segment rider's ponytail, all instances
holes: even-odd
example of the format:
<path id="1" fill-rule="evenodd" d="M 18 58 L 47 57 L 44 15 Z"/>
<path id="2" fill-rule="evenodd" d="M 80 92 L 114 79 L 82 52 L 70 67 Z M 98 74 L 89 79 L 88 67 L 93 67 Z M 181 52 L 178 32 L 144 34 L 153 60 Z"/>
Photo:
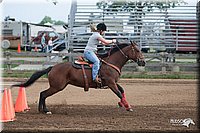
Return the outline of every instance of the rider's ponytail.
<path id="1" fill-rule="evenodd" d="M 96 26 L 94 24 L 90 24 L 91 33 L 92 32 L 97 32 Z"/>

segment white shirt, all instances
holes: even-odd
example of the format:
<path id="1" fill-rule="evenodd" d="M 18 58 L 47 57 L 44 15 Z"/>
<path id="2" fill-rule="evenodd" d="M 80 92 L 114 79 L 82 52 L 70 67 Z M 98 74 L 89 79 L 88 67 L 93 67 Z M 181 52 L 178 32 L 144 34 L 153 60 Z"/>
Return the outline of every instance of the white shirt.
<path id="1" fill-rule="evenodd" d="M 53 46 L 53 41 L 51 40 L 49 40 L 48 43 L 49 46 Z"/>
<path id="2" fill-rule="evenodd" d="M 102 38 L 102 37 L 98 32 L 94 32 L 90 37 L 88 41 L 87 46 L 86 46 L 84 51 L 97 51 L 97 45 L 99 45 L 99 41 L 98 38 Z"/>

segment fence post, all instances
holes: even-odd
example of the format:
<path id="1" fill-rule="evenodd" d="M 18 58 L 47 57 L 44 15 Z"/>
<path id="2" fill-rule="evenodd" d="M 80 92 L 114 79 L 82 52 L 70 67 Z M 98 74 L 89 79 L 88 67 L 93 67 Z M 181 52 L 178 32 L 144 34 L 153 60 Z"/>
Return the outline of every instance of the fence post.
<path id="1" fill-rule="evenodd" d="M 161 54 L 161 63 L 162 69 L 161 70 L 164 74 L 166 71 L 166 64 L 165 63 L 166 59 L 165 55 L 166 56 L 164 52 L 161 52 L 160 56 Z"/>
<path id="2" fill-rule="evenodd" d="M 47 45 L 46 48 L 46 52 L 47 62 L 50 62 L 50 58 L 49 53 L 50 53 Z"/>
<path id="3" fill-rule="evenodd" d="M 138 66 L 136 67 L 138 72 L 145 72 L 145 66 Z"/>
<path id="4" fill-rule="evenodd" d="M 172 67 L 172 72 L 180 72 L 180 67 L 178 65 L 174 64 Z"/>
<path id="5" fill-rule="evenodd" d="M 5 52 L 7 63 L 7 70 L 11 70 L 11 63 L 10 59 L 11 53 L 8 51 Z"/>

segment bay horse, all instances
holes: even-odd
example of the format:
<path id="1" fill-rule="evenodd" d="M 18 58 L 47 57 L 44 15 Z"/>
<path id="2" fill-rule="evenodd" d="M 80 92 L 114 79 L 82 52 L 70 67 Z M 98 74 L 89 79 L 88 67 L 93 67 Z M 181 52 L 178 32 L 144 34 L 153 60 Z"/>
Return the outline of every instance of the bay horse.
<path id="1" fill-rule="evenodd" d="M 121 70 L 128 60 L 132 60 L 138 64 L 140 66 L 145 66 L 145 61 L 144 57 L 142 53 L 138 48 L 136 43 L 131 41 L 130 42 L 122 43 L 116 43 L 110 50 L 106 55 L 101 56 L 104 62 L 101 63 L 101 66 L 99 71 L 101 78 L 102 82 L 102 86 L 106 86 L 112 90 L 120 99 L 120 103 L 119 101 L 118 104 L 120 107 L 124 107 L 128 111 L 133 111 L 131 107 L 128 103 L 126 99 L 125 93 L 123 88 L 117 83 L 120 76 Z M 80 87 L 84 87 L 84 82 L 82 74 L 82 70 L 74 67 L 72 62 L 63 62 L 47 68 L 43 70 L 39 71 L 36 71 L 26 82 L 18 84 L 13 85 L 10 87 L 27 87 L 31 85 L 32 84 L 44 74 L 48 74 L 49 88 L 45 90 L 40 93 L 38 110 L 42 113 L 51 114 L 51 112 L 47 109 L 45 101 L 47 97 L 51 96 L 56 93 L 63 90 L 68 84 L 74 85 Z M 93 82 L 92 79 L 92 73 L 91 69 L 85 69 L 85 72 L 88 78 L 89 89 L 90 88 L 95 88 L 97 87 L 97 83 Z M 107 64 L 112 64 L 112 67 L 111 65 Z"/>

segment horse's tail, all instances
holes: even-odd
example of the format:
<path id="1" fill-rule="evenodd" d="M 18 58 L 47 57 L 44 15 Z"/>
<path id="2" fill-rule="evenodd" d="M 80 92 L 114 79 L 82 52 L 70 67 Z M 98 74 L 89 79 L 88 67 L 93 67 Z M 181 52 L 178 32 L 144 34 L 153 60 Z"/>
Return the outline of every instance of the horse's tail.
<path id="1" fill-rule="evenodd" d="M 47 67 L 49 68 L 39 71 L 38 71 L 33 74 L 32 75 L 25 83 L 15 84 L 11 86 L 11 88 L 14 87 L 27 87 L 34 83 L 35 81 L 45 74 L 49 73 L 51 71 L 52 67 Z"/>

